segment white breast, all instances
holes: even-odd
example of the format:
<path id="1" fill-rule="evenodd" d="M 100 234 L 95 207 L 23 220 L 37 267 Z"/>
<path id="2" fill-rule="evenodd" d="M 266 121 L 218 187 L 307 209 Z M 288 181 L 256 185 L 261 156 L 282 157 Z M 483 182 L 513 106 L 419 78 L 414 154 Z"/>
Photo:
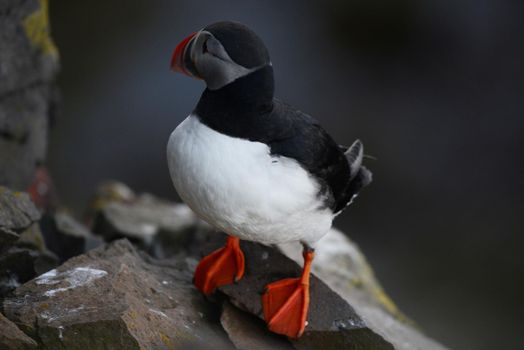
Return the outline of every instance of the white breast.
<path id="1" fill-rule="evenodd" d="M 169 139 L 167 151 L 169 169 L 175 187 L 182 199 L 202 218 L 219 229 L 244 239 L 270 244 L 297 240 L 312 244 L 323 236 L 330 229 L 333 216 L 329 209 L 320 209 L 323 203 L 318 197 L 318 184 L 295 160 L 284 157 L 272 157 L 268 146 L 263 143 L 249 141 L 232 137 L 216 132 L 199 121 L 197 116 L 190 115 L 174 130 Z"/>

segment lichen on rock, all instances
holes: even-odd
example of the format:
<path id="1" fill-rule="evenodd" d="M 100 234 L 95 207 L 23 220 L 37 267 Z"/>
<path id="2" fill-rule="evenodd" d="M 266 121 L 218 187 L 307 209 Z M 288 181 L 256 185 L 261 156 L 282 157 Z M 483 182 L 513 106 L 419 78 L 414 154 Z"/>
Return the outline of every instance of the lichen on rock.
<path id="1" fill-rule="evenodd" d="M 26 34 L 31 44 L 38 48 L 46 55 L 50 55 L 56 57 L 58 56 L 58 51 L 50 35 L 50 30 L 48 12 L 48 0 L 38 0 L 39 7 L 33 12 L 26 17 L 23 21 L 23 26 Z"/>

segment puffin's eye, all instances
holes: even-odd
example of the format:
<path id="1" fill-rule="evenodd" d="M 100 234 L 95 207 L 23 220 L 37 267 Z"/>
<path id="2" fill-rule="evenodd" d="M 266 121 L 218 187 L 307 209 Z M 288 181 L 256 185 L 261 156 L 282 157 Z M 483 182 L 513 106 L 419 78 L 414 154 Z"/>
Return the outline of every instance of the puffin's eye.
<path id="1" fill-rule="evenodd" d="M 204 54 L 206 53 L 209 52 L 207 45 L 207 39 L 203 44 L 203 49 L 202 47 L 203 53 Z"/>

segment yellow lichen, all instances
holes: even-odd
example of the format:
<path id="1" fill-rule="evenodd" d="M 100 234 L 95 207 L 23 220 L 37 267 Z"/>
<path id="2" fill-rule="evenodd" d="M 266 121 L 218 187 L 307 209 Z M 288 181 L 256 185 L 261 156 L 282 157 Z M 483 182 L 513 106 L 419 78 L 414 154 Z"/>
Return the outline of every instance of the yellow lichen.
<path id="1" fill-rule="evenodd" d="M 400 312 L 397 306 L 384 291 L 382 288 L 375 288 L 373 291 L 373 295 L 376 300 L 391 314 L 396 315 L 398 315 Z"/>
<path id="2" fill-rule="evenodd" d="M 399 308 L 396 305 L 380 286 L 376 286 L 371 292 L 376 301 L 390 314 L 403 323 L 408 324 L 412 326 L 416 326 L 416 323 L 401 312 Z"/>
<path id="3" fill-rule="evenodd" d="M 48 12 L 48 0 L 38 0 L 39 4 L 39 8 L 28 16 L 23 21 L 23 26 L 27 37 L 32 45 L 39 48 L 45 55 L 49 55 L 54 57 L 58 57 L 58 51 L 50 35 L 50 30 Z"/>
<path id="4" fill-rule="evenodd" d="M 128 314 L 131 319 L 136 320 L 138 316 L 138 314 L 135 310 L 131 310 Z"/>
<path id="5" fill-rule="evenodd" d="M 159 332 L 159 335 L 162 342 L 169 348 L 173 348 L 173 343 L 171 339 L 168 336 L 161 332 Z"/>
<path id="6" fill-rule="evenodd" d="M 371 295 L 372 298 L 380 307 L 398 320 L 407 324 L 414 325 L 413 321 L 403 314 L 393 301 L 386 293 L 376 278 L 373 269 L 366 260 L 364 256 L 359 253 L 355 258 L 358 274 L 349 281 L 351 287 L 362 290 Z"/>
<path id="7" fill-rule="evenodd" d="M 350 280 L 350 285 L 356 288 L 360 288 L 364 287 L 364 282 L 361 278 L 355 277 Z"/>

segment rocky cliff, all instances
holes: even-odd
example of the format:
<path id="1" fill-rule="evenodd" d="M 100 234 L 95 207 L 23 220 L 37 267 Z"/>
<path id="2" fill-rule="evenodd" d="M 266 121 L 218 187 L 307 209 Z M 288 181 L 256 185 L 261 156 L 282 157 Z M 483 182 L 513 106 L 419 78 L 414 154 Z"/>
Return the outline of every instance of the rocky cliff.
<path id="1" fill-rule="evenodd" d="M 88 220 L 90 229 L 62 211 L 40 216 L 26 195 L 2 189 L 0 203 L 1 276 L 3 327 L 0 333 L 0 348 L 87 349 L 291 349 L 445 349 L 417 329 L 412 322 L 399 312 L 384 292 L 358 247 L 341 232 L 334 230 L 319 244 L 311 282 L 311 307 L 305 334 L 297 341 L 269 333 L 262 319 L 260 296 L 266 284 L 286 276 L 299 276 L 300 245 L 285 245 L 270 247 L 248 242 L 241 242 L 246 258 L 246 275 L 239 283 L 222 288 L 210 298 L 204 297 L 192 284 L 192 275 L 199 258 L 222 245 L 225 237 L 201 221 L 184 205 L 164 201 L 147 194 L 136 195 L 123 184 L 111 183 L 102 186 L 93 200 Z M 54 268 L 60 260 L 66 262 Z"/>

